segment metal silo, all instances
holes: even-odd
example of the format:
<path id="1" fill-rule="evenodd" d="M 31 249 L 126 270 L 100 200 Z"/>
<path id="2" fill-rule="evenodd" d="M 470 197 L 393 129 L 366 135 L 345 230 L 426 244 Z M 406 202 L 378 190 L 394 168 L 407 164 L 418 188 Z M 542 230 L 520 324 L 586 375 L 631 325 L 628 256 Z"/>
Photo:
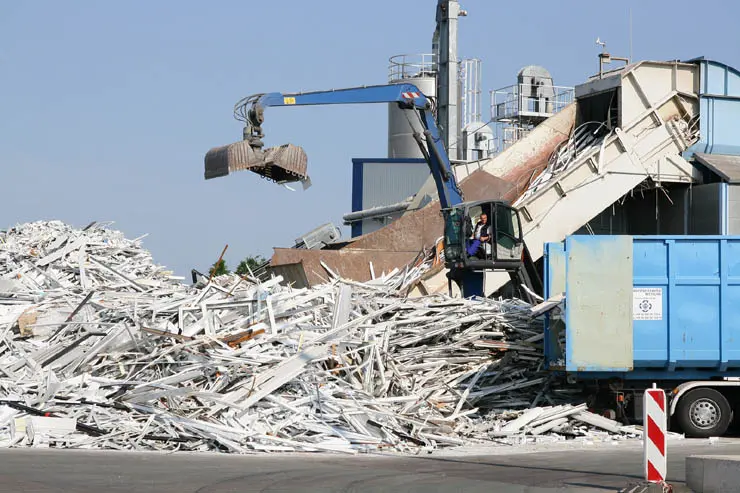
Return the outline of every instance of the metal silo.
<path id="1" fill-rule="evenodd" d="M 426 97 L 436 98 L 436 66 L 433 54 L 414 54 L 412 55 L 398 55 L 390 58 L 389 73 L 389 83 L 410 83 L 418 87 Z M 414 131 L 418 132 L 422 130 L 420 123 L 413 113 L 399 109 L 396 104 L 389 104 L 388 111 L 388 158 L 424 158 L 413 135 Z M 409 119 L 414 126 L 410 126 Z"/>

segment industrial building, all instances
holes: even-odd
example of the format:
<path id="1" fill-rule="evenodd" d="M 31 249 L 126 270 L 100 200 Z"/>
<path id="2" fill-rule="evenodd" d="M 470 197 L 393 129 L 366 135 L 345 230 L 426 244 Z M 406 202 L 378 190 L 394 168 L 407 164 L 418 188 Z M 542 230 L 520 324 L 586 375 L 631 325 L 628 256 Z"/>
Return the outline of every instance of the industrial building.
<path id="1" fill-rule="evenodd" d="M 737 185 L 740 167 L 740 137 L 732 130 L 740 124 L 740 76 L 737 70 L 718 61 L 702 58 L 682 61 L 639 61 L 596 75 L 573 89 L 574 101 L 532 127 L 520 139 L 489 158 L 469 163 L 457 162 L 455 172 L 467 200 L 499 198 L 515 203 L 525 219 L 525 238 L 536 260 L 541 257 L 544 242 L 558 241 L 575 232 L 590 234 L 717 234 L 738 232 Z M 271 265 L 300 264 L 308 271 L 320 271 L 320 259 L 345 276 L 362 280 L 369 276 L 367 266 L 371 261 L 378 270 L 389 270 L 410 261 L 418 252 L 435 244 L 441 236 L 442 228 L 437 207 L 426 207 L 437 199 L 431 178 L 406 197 L 402 197 L 423 178 L 420 170 L 417 176 L 410 172 L 406 190 L 396 190 L 387 203 L 358 201 L 353 205 L 365 209 L 397 204 L 395 210 L 380 212 L 394 215 L 394 222 L 355 238 L 340 249 L 296 252 L 277 248 Z M 493 294 L 504 283 L 493 273 L 486 287 Z M 443 274 L 428 286 L 431 291 L 448 289 Z M 360 174 L 360 183 L 372 167 L 391 162 L 378 159 Z M 406 156 L 410 170 L 417 158 Z M 307 283 L 318 282 L 306 274 Z M 403 165 L 394 173 L 404 173 Z"/>
<path id="2" fill-rule="evenodd" d="M 458 137 L 450 144 L 451 154 L 461 156 L 452 162 L 459 177 L 466 176 L 479 167 L 481 162 L 498 154 L 525 136 L 540 123 L 572 103 L 574 91 L 572 87 L 554 86 L 552 78 L 546 68 L 535 66 L 524 67 L 517 75 L 517 83 L 501 89 L 490 91 L 490 118 L 483 122 L 481 92 L 481 59 L 466 59 L 461 61 L 458 79 L 458 117 L 459 127 L 454 133 Z M 419 131 L 420 123 L 409 120 L 407 114 L 395 104 L 388 104 L 388 152 L 385 158 L 353 158 L 352 163 L 352 212 L 344 215 L 345 224 L 350 225 L 352 238 L 368 234 L 392 223 L 408 210 L 411 200 L 429 176 L 429 169 L 414 137 Z M 390 57 L 388 82 L 393 84 L 412 83 L 428 97 L 436 98 L 438 70 L 434 62 L 436 54 L 406 54 Z"/>
<path id="3" fill-rule="evenodd" d="M 545 66 L 523 66 L 511 85 L 490 91 L 490 116 L 482 116 L 480 59 L 458 60 L 457 45 L 458 17 L 466 15 L 456 2 L 439 2 L 431 54 L 397 55 L 389 58 L 388 83 L 411 83 L 436 103 L 434 111 L 453 170 L 465 200 L 503 200 L 515 205 L 523 218 L 524 238 L 534 262 L 541 259 L 545 242 L 561 241 L 569 234 L 731 234 L 740 232 L 738 180 L 740 176 L 740 137 L 735 130 L 740 124 L 740 77 L 737 70 L 713 59 L 634 61 L 600 52 L 598 73 L 574 87 L 558 86 Z M 321 282 L 322 262 L 344 277 L 361 281 L 369 279 L 372 271 L 381 272 L 404 266 L 422 251 L 437 247 L 443 234 L 436 189 L 417 139 L 421 125 L 396 105 L 388 105 L 387 153 L 383 157 L 357 156 L 352 161 L 352 210 L 343 217 L 352 238 L 309 249 L 276 248 L 269 269 L 302 286 Z M 442 268 L 423 285 L 426 292 L 447 291 L 448 283 Z M 506 277 L 490 271 L 486 275 L 486 294 L 494 294 L 508 281 Z"/>
<path id="4" fill-rule="evenodd" d="M 740 136 L 731 130 L 740 123 L 740 78 L 738 71 L 720 62 L 701 58 L 687 61 L 684 66 L 691 67 L 686 75 L 687 89 L 690 80 L 692 92 L 681 95 L 697 112 L 682 135 L 696 142 L 680 155 L 691 166 L 679 165 L 670 173 L 668 163 L 647 178 L 586 224 L 579 232 L 590 234 L 740 234 L 737 203 L 739 190 L 737 181 L 740 176 Z M 643 80 L 639 68 L 630 77 L 631 81 Z M 630 114 L 619 117 L 621 128 Z M 615 88 L 604 91 L 604 95 L 612 94 Z M 585 88 L 580 92 L 585 95 Z"/>

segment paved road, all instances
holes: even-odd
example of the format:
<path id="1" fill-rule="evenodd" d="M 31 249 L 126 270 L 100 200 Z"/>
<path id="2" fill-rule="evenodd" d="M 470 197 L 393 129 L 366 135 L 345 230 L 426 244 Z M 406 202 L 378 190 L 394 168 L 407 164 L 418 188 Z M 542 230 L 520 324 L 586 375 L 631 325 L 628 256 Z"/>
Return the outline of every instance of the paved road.
<path id="1" fill-rule="evenodd" d="M 620 446 L 516 454 L 403 457 L 376 456 L 348 457 L 333 455 L 278 455 L 232 456 L 209 454 L 170 454 L 61 450 L 12 449 L 0 451 L 0 491 L 35 493 L 120 492 L 208 493 L 243 492 L 426 492 L 546 492 L 559 491 L 594 492 L 615 491 L 640 478 L 641 456 L 638 444 Z M 691 454 L 740 454 L 740 440 L 733 439 L 714 446 L 702 441 L 686 441 L 672 447 L 669 474 L 671 481 L 682 482 L 684 478 L 684 457 Z"/>

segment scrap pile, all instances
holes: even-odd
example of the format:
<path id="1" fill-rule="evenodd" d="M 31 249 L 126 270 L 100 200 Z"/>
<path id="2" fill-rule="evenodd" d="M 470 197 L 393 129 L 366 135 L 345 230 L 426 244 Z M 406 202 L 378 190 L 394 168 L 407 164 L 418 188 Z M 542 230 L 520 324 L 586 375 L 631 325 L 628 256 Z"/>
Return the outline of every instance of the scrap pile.
<path id="1" fill-rule="evenodd" d="M 79 231 L 57 221 L 21 225 L 0 235 L 0 445 L 60 447 L 247 452 L 285 450 L 355 452 L 384 449 L 401 451 L 547 435 L 554 438 L 591 434 L 594 428 L 620 434 L 636 431 L 572 405 L 573 393 L 551 385 L 541 366 L 542 327 L 525 303 L 515 300 L 455 300 L 440 296 L 406 299 L 397 290 L 407 284 L 408 268 L 362 284 L 334 277 L 330 283 L 307 290 L 282 286 L 278 277 L 265 282 L 233 275 L 221 276 L 198 286 L 187 286 L 153 261 L 141 244 L 97 223 Z"/>

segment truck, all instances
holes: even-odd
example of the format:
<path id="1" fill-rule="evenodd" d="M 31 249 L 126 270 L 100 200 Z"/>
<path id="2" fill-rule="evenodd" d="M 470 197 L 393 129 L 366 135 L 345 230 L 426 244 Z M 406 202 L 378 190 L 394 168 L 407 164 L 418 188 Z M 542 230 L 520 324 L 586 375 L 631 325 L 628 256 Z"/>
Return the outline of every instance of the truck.
<path id="1" fill-rule="evenodd" d="M 570 385 L 579 385 L 590 397 L 590 404 L 595 408 L 607 410 L 624 422 L 641 420 L 642 414 L 642 393 L 654 385 L 665 390 L 669 399 L 667 412 L 672 427 L 690 437 L 720 436 L 726 433 L 740 405 L 740 237 L 702 235 L 678 236 L 573 235 L 561 242 L 545 243 L 543 278 L 545 297 L 559 303 L 558 308 L 546 314 L 544 351 L 547 370 Z"/>

